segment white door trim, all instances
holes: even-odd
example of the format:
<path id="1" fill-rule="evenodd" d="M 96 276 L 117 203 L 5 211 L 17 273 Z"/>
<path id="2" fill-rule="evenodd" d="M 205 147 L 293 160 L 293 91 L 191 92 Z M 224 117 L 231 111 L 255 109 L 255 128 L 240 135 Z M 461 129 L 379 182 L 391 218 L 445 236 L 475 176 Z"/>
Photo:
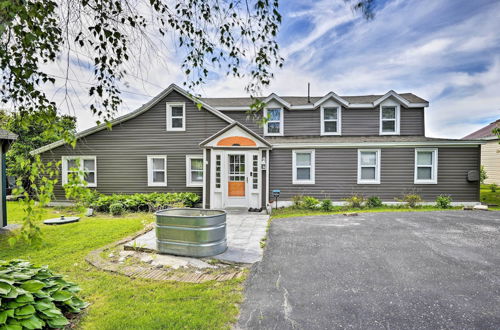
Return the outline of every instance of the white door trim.
<path id="1" fill-rule="evenodd" d="M 238 149 L 226 150 L 218 150 L 212 149 L 210 159 L 211 163 L 210 188 L 210 208 L 243 207 L 247 208 L 250 207 L 261 208 L 261 203 L 262 177 L 260 149 L 251 150 Z M 229 155 L 245 154 L 245 197 L 228 197 L 229 168 Z M 257 155 L 257 161 L 258 177 L 257 175 L 258 184 L 257 189 L 253 189 L 253 177 L 251 176 L 253 165 L 253 156 Z M 216 188 L 216 155 L 220 155 L 221 160 L 220 179 L 220 188 Z"/>

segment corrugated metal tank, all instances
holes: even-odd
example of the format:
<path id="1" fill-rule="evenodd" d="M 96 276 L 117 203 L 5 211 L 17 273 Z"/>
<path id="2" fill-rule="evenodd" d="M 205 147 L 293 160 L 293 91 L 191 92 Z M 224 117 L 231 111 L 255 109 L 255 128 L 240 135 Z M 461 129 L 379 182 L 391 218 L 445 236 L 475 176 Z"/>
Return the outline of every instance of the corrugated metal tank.
<path id="1" fill-rule="evenodd" d="M 180 209 L 167 209 L 156 212 L 156 226 L 157 248 L 159 253 L 171 254 L 183 256 L 200 257 L 206 257 L 216 255 L 222 253 L 227 249 L 226 230 L 226 212 L 221 210 L 199 209 L 191 209 L 184 208 Z"/>

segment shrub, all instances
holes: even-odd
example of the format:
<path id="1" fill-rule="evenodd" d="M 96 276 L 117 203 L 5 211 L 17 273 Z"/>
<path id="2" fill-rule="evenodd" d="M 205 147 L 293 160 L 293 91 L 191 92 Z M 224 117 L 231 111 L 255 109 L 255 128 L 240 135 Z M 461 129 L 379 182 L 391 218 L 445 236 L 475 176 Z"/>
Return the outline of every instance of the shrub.
<path id="1" fill-rule="evenodd" d="M 416 207 L 418 203 L 422 202 L 422 199 L 420 195 L 415 193 L 410 193 L 403 195 L 403 197 L 398 201 L 405 203 L 408 207 L 412 208 Z"/>
<path id="2" fill-rule="evenodd" d="M 362 195 L 358 194 L 352 194 L 349 198 L 345 198 L 344 201 L 346 201 L 348 207 L 351 208 L 361 208 L 364 201 L 364 197 Z"/>
<path id="3" fill-rule="evenodd" d="M 331 200 L 329 199 L 325 199 L 321 201 L 320 205 L 320 209 L 324 211 L 329 211 L 333 210 L 333 205 Z"/>
<path id="4" fill-rule="evenodd" d="M 372 196 L 367 199 L 366 204 L 367 207 L 372 208 L 381 207 L 383 204 L 381 199 L 377 196 Z"/>
<path id="5" fill-rule="evenodd" d="M 481 165 L 480 168 L 480 183 L 483 184 L 484 184 L 484 182 L 488 177 L 483 165 Z"/>
<path id="6" fill-rule="evenodd" d="M 498 188 L 497 184 L 494 183 L 490 185 L 490 188 L 491 192 L 496 192 L 497 190 L 497 186 Z"/>
<path id="7" fill-rule="evenodd" d="M 119 203 L 114 203 L 109 206 L 110 212 L 110 213 L 114 216 L 122 215 L 123 214 L 125 210 L 123 204 Z"/>
<path id="8" fill-rule="evenodd" d="M 438 195 L 436 199 L 436 206 L 439 208 L 444 208 L 442 209 L 450 208 L 451 206 L 452 199 L 451 196 L 445 195 Z"/>
<path id="9" fill-rule="evenodd" d="M 296 195 L 292 197 L 292 202 L 294 207 L 297 208 L 303 208 L 304 197 L 301 195 Z"/>
<path id="10" fill-rule="evenodd" d="M 303 208 L 308 209 L 315 209 L 318 207 L 319 201 L 319 200 L 311 196 L 304 196 L 303 199 Z"/>
<path id="11" fill-rule="evenodd" d="M 62 328 L 70 323 L 64 315 L 70 313 L 78 313 L 88 305 L 75 295 L 80 289 L 76 284 L 64 280 L 62 276 L 55 274 L 45 266 L 37 267 L 26 261 L 18 260 L 4 261 L 0 260 L 0 327 L 7 329 L 25 329 Z"/>
<path id="12" fill-rule="evenodd" d="M 94 196 L 89 202 L 89 207 L 93 207 L 96 211 L 103 212 L 110 212 L 110 206 L 117 203 L 121 204 L 125 211 L 134 212 L 142 212 L 168 208 L 174 205 L 180 205 L 180 203 L 187 207 L 193 207 L 199 202 L 200 198 L 197 194 L 188 192 L 184 192 L 180 193 L 157 193 L 125 195 L 121 194 L 107 195 L 100 194 L 96 197 Z"/>

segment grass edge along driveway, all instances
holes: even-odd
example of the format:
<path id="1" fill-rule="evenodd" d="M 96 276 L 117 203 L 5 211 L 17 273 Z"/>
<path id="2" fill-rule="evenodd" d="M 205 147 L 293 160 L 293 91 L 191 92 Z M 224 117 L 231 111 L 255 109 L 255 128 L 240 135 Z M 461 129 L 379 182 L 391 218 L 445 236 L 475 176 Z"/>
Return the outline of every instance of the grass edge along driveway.
<path id="1" fill-rule="evenodd" d="M 78 329 L 214 329 L 228 328 L 235 322 L 242 297 L 242 286 L 244 279 L 240 279 L 223 282 L 209 282 L 197 284 L 157 281 L 142 279 L 134 279 L 101 271 L 86 263 L 85 256 L 91 251 L 139 231 L 154 218 L 151 214 L 137 213 L 118 217 L 113 217 L 99 214 L 93 218 L 82 217 L 80 222 L 58 226 L 50 226 L 42 225 L 45 243 L 40 247 L 28 247 L 22 243 L 10 248 L 7 235 L 0 235 L 0 259 L 22 258 L 40 265 L 47 265 L 55 271 L 64 275 L 70 280 L 77 283 L 82 289 L 80 296 L 91 304 L 78 323 Z M 19 223 L 23 212 L 16 202 L 8 202 L 8 211 L 9 223 Z M 63 215 L 54 209 L 48 209 L 47 218 Z"/>

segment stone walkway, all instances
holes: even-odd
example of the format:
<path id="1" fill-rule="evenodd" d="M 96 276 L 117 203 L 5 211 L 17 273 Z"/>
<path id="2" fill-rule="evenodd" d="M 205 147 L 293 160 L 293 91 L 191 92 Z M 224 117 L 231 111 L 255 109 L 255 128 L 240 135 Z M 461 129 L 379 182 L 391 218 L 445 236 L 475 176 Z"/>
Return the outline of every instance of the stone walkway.
<path id="1" fill-rule="evenodd" d="M 222 261 L 251 264 L 262 260 L 263 250 L 260 245 L 261 239 L 265 237 L 267 224 L 270 215 L 263 214 L 243 213 L 235 213 L 229 212 L 227 215 L 227 238 L 228 248 L 224 253 L 211 257 Z M 152 230 L 127 243 L 125 247 L 146 251 L 156 252 L 156 238 L 155 231 Z"/>

